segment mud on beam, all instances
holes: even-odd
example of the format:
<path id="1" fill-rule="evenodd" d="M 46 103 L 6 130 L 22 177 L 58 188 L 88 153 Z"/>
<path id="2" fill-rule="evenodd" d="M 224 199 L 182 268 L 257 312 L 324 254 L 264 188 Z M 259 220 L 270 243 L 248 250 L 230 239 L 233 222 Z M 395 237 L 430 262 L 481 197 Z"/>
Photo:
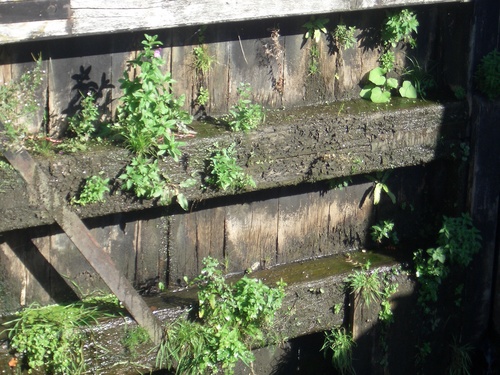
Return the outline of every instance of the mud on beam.
<path id="1" fill-rule="evenodd" d="M 370 260 L 372 268 L 384 273 L 400 265 L 392 257 L 369 252 L 356 252 L 347 258 L 343 256 L 328 257 L 285 265 L 252 273 L 252 277 L 261 279 L 271 287 L 282 278 L 287 283 L 286 294 L 282 307 L 275 317 L 272 337 L 286 340 L 330 329 L 354 318 L 352 329 L 356 332 L 370 329 L 377 324 L 376 319 L 369 321 L 363 318 L 355 319 L 360 314 L 346 303 L 345 280 L 348 273 Z M 156 349 L 151 342 L 137 348 L 132 357 L 123 344 L 127 330 L 133 329 L 137 324 L 127 317 L 103 321 L 100 325 L 87 328 L 88 339 L 84 346 L 84 356 L 88 373 L 97 373 L 105 375 L 146 373 L 151 370 L 155 370 Z M 177 292 L 169 292 L 156 297 L 150 297 L 145 300 L 164 324 L 172 323 L 175 319 L 186 319 L 190 309 L 196 302 L 196 292 L 191 289 Z M 407 274 L 401 273 L 393 281 L 399 285 L 399 290 L 390 298 L 397 299 L 413 290 L 414 284 Z M 8 369 L 8 363 L 11 357 L 4 342 L 0 349 L 0 369 Z M 369 310 L 370 315 L 377 316 L 380 306 L 373 302 Z M 335 305 L 342 306 L 340 310 L 335 312 Z M 368 313 L 365 306 L 362 313 Z"/>
<path id="2" fill-rule="evenodd" d="M 223 148 L 233 143 L 237 143 L 238 162 L 255 181 L 259 190 L 367 173 L 383 170 L 420 165 L 444 158 L 450 158 L 459 148 L 459 143 L 468 142 L 467 132 L 468 110 L 465 102 L 438 103 L 424 102 L 410 103 L 394 101 L 390 107 L 380 108 L 372 103 L 355 101 L 269 112 L 265 123 L 258 130 L 247 133 L 235 133 L 227 131 L 220 127 L 211 130 L 212 136 L 200 136 L 186 141 L 181 162 L 176 163 L 169 159 L 159 164 L 175 184 L 191 177 L 193 172 L 202 172 L 210 150 L 216 141 Z M 156 201 L 140 200 L 120 191 L 118 178 L 132 157 L 126 150 L 114 148 L 73 155 L 59 155 L 51 159 L 37 159 L 50 176 L 52 184 L 62 196 L 70 197 L 76 195 L 84 179 L 102 172 L 115 181 L 112 193 L 106 197 L 106 203 L 75 208 L 82 219 L 157 207 Z M 29 196 L 26 187 L 17 174 L 6 169 L 0 169 L 0 206 L 4 209 L 0 218 L 0 232 L 43 225 L 49 225 L 53 222 L 33 198 Z M 191 202 L 227 195 L 233 195 L 234 191 L 201 190 L 202 176 L 199 183 L 183 192 Z M 198 124 L 204 128 L 208 124 Z"/>

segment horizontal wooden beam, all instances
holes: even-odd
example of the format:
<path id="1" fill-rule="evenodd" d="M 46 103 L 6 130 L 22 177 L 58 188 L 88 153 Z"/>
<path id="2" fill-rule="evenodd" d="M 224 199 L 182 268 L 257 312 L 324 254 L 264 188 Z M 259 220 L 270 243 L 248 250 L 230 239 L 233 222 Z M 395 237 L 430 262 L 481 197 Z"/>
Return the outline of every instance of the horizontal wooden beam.
<path id="1" fill-rule="evenodd" d="M 146 2 L 142 0 L 47 0 L 33 2 L 33 0 L 0 0 L 0 44 L 20 42 L 31 40 L 134 31 L 172 28 L 177 27 L 295 16 L 344 12 L 368 9 L 448 3 L 459 3 L 472 2 L 473 0 L 334 0 L 329 1 L 319 0 L 300 0 L 296 1 L 282 0 L 271 1 L 261 0 L 248 1 L 242 0 L 152 0 Z M 27 12 L 32 6 L 36 7 L 36 11 Z"/>
<path id="2" fill-rule="evenodd" d="M 170 158 L 161 163 L 161 168 L 167 171 L 172 182 L 177 183 L 190 178 L 193 171 L 203 171 L 205 161 L 215 141 L 223 148 L 236 141 L 239 164 L 245 167 L 245 172 L 253 177 L 259 190 L 367 173 L 382 170 L 420 165 L 445 158 L 461 157 L 459 143 L 467 141 L 465 130 L 468 119 L 468 110 L 465 102 L 453 102 L 445 104 L 426 102 L 415 104 L 394 100 L 390 109 L 379 109 L 371 102 L 358 100 L 283 111 L 268 112 L 266 123 L 256 130 L 248 133 L 232 133 L 220 128 L 208 130 L 214 134 L 209 137 L 197 137 L 186 140 L 186 146 L 182 147 L 184 163 L 176 163 Z M 51 181 L 63 197 L 77 195 L 82 179 L 102 171 L 110 178 L 119 176 L 132 157 L 125 149 L 109 149 L 81 155 L 77 158 L 73 155 L 58 155 L 52 159 L 39 159 L 41 166 L 51 174 Z M 34 226 L 52 224 L 53 220 L 45 215 L 28 198 L 25 189 L 13 171 L 0 169 L 0 206 L 2 210 L 0 217 L 0 232 Z M 152 200 L 137 200 L 127 193 L 117 193 L 106 196 L 106 203 L 76 208 L 79 216 L 85 218 L 109 215 L 114 213 L 147 209 L 157 206 Z M 184 191 L 189 200 L 198 201 L 233 194 L 233 191 L 200 190 L 201 178 L 199 184 Z M 210 124 L 199 123 L 200 132 L 207 132 Z"/>

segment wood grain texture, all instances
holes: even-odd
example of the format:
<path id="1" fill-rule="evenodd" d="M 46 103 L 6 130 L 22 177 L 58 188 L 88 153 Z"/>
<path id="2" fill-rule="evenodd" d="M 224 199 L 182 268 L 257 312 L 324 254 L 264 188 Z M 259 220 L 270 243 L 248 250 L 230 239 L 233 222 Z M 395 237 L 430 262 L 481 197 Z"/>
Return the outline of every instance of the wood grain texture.
<path id="1" fill-rule="evenodd" d="M 280 0 L 272 2 L 264 0 L 247 1 L 241 0 L 197 0 L 154 0 L 146 2 L 139 0 L 114 0 L 110 1 L 90 0 L 70 0 L 69 4 L 64 0 L 43 1 L 38 12 L 27 14 L 24 10 L 31 0 L 21 1 L 1 1 L 0 8 L 9 9 L 0 20 L 0 43 L 11 43 L 29 40 L 121 32 L 139 30 L 152 30 L 188 26 L 293 16 L 345 12 L 367 9 L 458 2 L 470 2 L 474 0 L 359 0 L 355 1 L 343 0 L 334 0 L 327 2 L 322 0 L 296 1 Z"/>

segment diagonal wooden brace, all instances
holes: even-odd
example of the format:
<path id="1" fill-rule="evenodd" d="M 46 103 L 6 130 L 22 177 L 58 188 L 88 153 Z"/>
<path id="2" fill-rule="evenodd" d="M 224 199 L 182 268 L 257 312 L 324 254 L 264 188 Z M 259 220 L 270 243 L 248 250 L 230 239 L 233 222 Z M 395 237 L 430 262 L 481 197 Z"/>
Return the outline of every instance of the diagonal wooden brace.
<path id="1" fill-rule="evenodd" d="M 49 178 L 41 169 L 27 151 L 23 149 L 15 152 L 5 149 L 5 145 L 0 142 L 0 149 L 5 157 L 20 174 L 27 183 L 28 187 L 35 192 L 40 203 L 62 229 L 80 252 L 121 302 L 131 315 L 149 334 L 154 344 L 159 344 L 162 338 L 162 326 L 160 321 L 152 312 L 143 299 L 133 287 L 129 280 L 118 270 L 110 256 L 103 251 L 79 217 L 71 210 L 66 202 L 49 184 Z M 0 132 L 2 126 L 0 122 Z"/>

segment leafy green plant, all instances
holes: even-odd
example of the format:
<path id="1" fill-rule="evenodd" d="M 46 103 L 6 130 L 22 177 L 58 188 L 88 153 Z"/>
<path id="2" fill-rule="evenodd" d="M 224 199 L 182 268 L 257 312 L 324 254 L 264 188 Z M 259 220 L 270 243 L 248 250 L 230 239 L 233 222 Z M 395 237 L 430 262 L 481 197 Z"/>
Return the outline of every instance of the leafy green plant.
<path id="1" fill-rule="evenodd" d="M 253 103 L 250 99 L 251 95 L 251 88 L 249 84 L 241 83 L 237 90 L 239 98 L 237 104 L 232 107 L 229 111 L 230 115 L 229 126 L 232 131 L 247 131 L 255 128 L 264 121 L 265 116 L 264 113 L 264 109 L 261 105 Z"/>
<path id="2" fill-rule="evenodd" d="M 262 343 L 265 337 L 262 329 L 271 325 L 276 311 L 281 307 L 285 286 L 284 282 L 279 282 L 276 288 L 268 287 L 259 280 L 245 276 L 233 284 L 227 283 L 222 272 L 219 267 L 219 262 L 211 257 L 206 257 L 203 262 L 205 266 L 200 275 L 189 284 L 198 287 L 198 319 L 194 321 L 177 321 L 166 330 L 166 336 L 159 349 L 156 364 L 159 368 L 175 369 L 176 374 L 204 374 L 231 373 L 237 361 L 241 361 L 247 365 L 255 359 L 251 351 L 253 344 Z"/>
<path id="3" fill-rule="evenodd" d="M 375 103 L 386 103 L 390 101 L 391 97 L 390 89 L 397 89 L 399 85 L 398 81 L 394 78 L 390 78 L 386 77 L 387 71 L 380 67 L 376 67 L 370 71 L 368 77 L 369 83 L 363 87 L 360 93 L 360 96 L 365 99 L 370 100 Z"/>
<path id="4" fill-rule="evenodd" d="M 417 59 L 407 56 L 408 61 L 412 65 L 404 70 L 403 77 L 406 77 L 412 85 L 415 90 L 417 95 L 422 99 L 426 97 L 428 93 L 428 91 L 433 89 L 437 86 L 436 81 L 433 75 L 428 72 L 425 68 L 420 65 Z M 409 96 L 404 96 L 401 93 L 401 96 L 405 97 L 411 97 Z"/>
<path id="5" fill-rule="evenodd" d="M 311 16 L 310 20 L 303 25 L 306 30 L 303 38 L 306 40 L 310 39 L 316 43 L 319 43 L 320 39 L 322 33 L 327 34 L 326 24 L 329 22 L 329 19 L 324 17 L 320 18 L 316 18 L 315 16 Z"/>
<path id="6" fill-rule="evenodd" d="M 37 92 L 42 83 L 45 72 L 42 65 L 42 59 L 41 55 L 37 57 L 33 57 L 36 63 L 34 68 L 25 72 L 17 79 L 0 85 L 0 121 L 4 124 L 6 132 L 10 139 L 17 142 L 25 139 L 26 131 L 25 127 L 21 125 L 20 121 L 26 121 L 26 117 L 31 116 L 38 111 L 42 104 L 39 100 L 39 96 Z"/>
<path id="7" fill-rule="evenodd" d="M 481 238 L 479 231 L 473 226 L 471 217 L 467 214 L 463 214 L 459 217 L 452 218 L 444 217 L 442 228 L 440 230 L 436 248 L 430 248 L 425 251 L 421 249 L 414 253 L 414 260 L 417 279 L 419 283 L 419 302 L 425 311 L 430 311 L 429 304 L 438 300 L 439 287 L 443 280 L 447 277 L 450 272 L 450 265 L 456 265 L 464 268 L 472 261 L 473 255 L 479 251 Z"/>
<path id="8" fill-rule="evenodd" d="M 364 86 L 360 93 L 360 96 L 365 99 L 370 100 L 375 103 L 388 103 L 391 99 L 391 90 L 399 88 L 399 83 L 396 78 L 386 77 L 388 71 L 385 68 L 377 67 L 370 71 L 368 77 L 369 83 Z M 417 98 L 417 90 L 409 80 L 404 80 L 399 90 L 399 94 L 403 97 L 413 99 Z"/>
<path id="9" fill-rule="evenodd" d="M 490 52 L 483 57 L 477 68 L 475 76 L 479 90 L 491 100 L 497 99 L 500 95 L 500 53 L 495 49 Z"/>
<path id="10" fill-rule="evenodd" d="M 58 145 L 58 148 L 67 152 L 83 151 L 88 148 L 88 144 L 91 139 L 95 139 L 99 141 L 101 139 L 94 137 L 97 133 L 99 124 L 100 116 L 98 108 L 96 104 L 94 95 L 90 91 L 87 95 L 81 94 L 82 98 L 81 103 L 81 110 L 68 119 L 68 131 L 71 136 L 62 143 Z"/>
<path id="11" fill-rule="evenodd" d="M 371 226 L 371 236 L 373 241 L 381 245 L 384 239 L 390 240 L 393 244 L 397 244 L 399 242 L 396 231 L 394 231 L 394 222 L 391 220 L 385 220 L 381 221 L 375 225 Z"/>
<path id="12" fill-rule="evenodd" d="M 390 50 L 386 50 L 380 57 L 379 60 L 380 64 L 380 68 L 387 72 L 391 72 L 394 68 L 395 62 L 395 56 L 394 52 Z"/>
<path id="13" fill-rule="evenodd" d="M 308 71 L 309 75 L 314 75 L 318 73 L 319 69 L 319 50 L 317 45 L 313 44 L 310 48 L 309 52 L 310 62 L 309 60 Z"/>
<path id="14" fill-rule="evenodd" d="M 120 82 L 123 93 L 118 111 L 118 124 L 114 127 L 124 139 L 127 146 L 135 155 L 123 174 L 119 178 L 124 180 L 124 190 L 132 190 L 138 198 L 159 198 L 160 204 L 169 204 L 175 195 L 178 202 L 183 209 L 187 209 L 188 202 L 178 188 L 190 186 L 193 182 L 190 178 L 177 186 L 171 185 L 168 177 L 160 171 L 157 158 L 168 154 L 177 162 L 181 154 L 180 147 L 184 144 L 175 139 L 174 131 L 183 131 L 192 120 L 191 116 L 183 110 L 184 96 L 177 98 L 172 94 L 172 86 L 174 82 L 169 72 L 163 73 L 160 68 L 164 64 L 159 47 L 162 45 L 157 36 L 150 36 L 146 34 L 145 39 L 142 43 L 144 47 L 135 60 L 129 61 L 129 68 L 140 71 L 132 80 L 126 70 Z"/>
<path id="15" fill-rule="evenodd" d="M 194 62 L 194 66 L 196 71 L 205 74 L 209 71 L 215 59 L 209 54 L 206 46 L 201 44 L 193 48 Z"/>
<path id="16" fill-rule="evenodd" d="M 409 45 L 413 48 L 416 47 L 416 41 L 413 36 L 417 31 L 419 24 L 415 13 L 407 9 L 402 9 L 400 10 L 389 13 L 384 23 L 382 31 L 382 39 L 385 46 L 389 46 L 396 47 L 398 43 L 402 42 Z"/>
<path id="17" fill-rule="evenodd" d="M 335 327 L 325 333 L 325 339 L 321 349 L 326 357 L 331 351 L 332 359 L 332 365 L 340 374 L 344 375 L 355 374 L 352 364 L 352 351 L 355 343 L 351 335 L 342 327 Z"/>
<path id="18" fill-rule="evenodd" d="M 135 153 L 139 155 L 162 155 L 167 153 L 177 161 L 181 153 L 179 148 L 183 144 L 175 139 L 173 132 L 191 122 L 193 118 L 185 111 L 181 109 L 184 102 L 184 95 L 177 98 L 172 94 L 172 86 L 174 82 L 169 72 L 163 73 L 160 68 L 164 63 L 158 48 L 163 44 L 154 36 L 150 36 L 146 34 L 143 43 L 144 48 L 134 60 L 129 61 L 129 69 L 139 71 L 132 79 L 126 70 L 123 77 L 120 81 L 123 95 L 120 99 L 121 103 L 117 110 L 118 122 L 114 127 L 125 140 L 128 147 Z"/>
<path id="19" fill-rule="evenodd" d="M 248 186 L 252 187 L 256 187 L 254 180 L 251 177 L 244 173 L 242 168 L 237 164 L 235 146 L 235 142 L 226 148 L 220 148 L 218 144 L 216 143 L 211 151 L 211 155 L 208 160 L 207 171 L 207 176 L 205 180 L 207 184 L 218 189 L 226 190 L 230 188 L 233 189 L 241 189 Z"/>
<path id="20" fill-rule="evenodd" d="M 373 201 L 374 205 L 378 205 L 380 201 L 382 192 L 383 191 L 388 195 L 394 205 L 396 202 L 396 198 L 394 194 L 390 190 L 387 184 L 387 180 L 392 172 L 389 170 L 386 171 L 384 172 L 377 172 L 375 178 L 374 176 L 366 175 L 366 178 L 373 182 L 373 186 L 372 189 L 371 194 L 373 194 Z"/>
<path id="21" fill-rule="evenodd" d="M 53 305 L 44 307 L 34 304 L 18 313 L 16 318 L 5 323 L 10 341 L 10 347 L 21 356 L 24 363 L 28 368 L 28 373 L 32 373 L 34 370 L 52 374 L 82 374 L 85 370 L 85 363 L 82 350 L 85 338 L 82 328 L 91 324 L 100 316 L 113 313 L 100 305 L 101 299 L 95 298 L 67 305 Z"/>
<path id="22" fill-rule="evenodd" d="M 207 89 L 202 86 L 201 86 L 198 91 L 196 102 L 199 106 L 205 106 L 208 104 L 209 100 L 209 93 L 208 89 Z"/>
<path id="23" fill-rule="evenodd" d="M 335 44 L 339 50 L 344 49 L 348 49 L 356 45 L 356 38 L 354 35 L 357 29 L 353 26 L 347 27 L 346 25 L 341 23 L 336 26 L 332 34 Z"/>
<path id="24" fill-rule="evenodd" d="M 369 271 L 371 264 L 368 260 L 361 270 L 357 270 L 347 276 L 345 280 L 348 291 L 355 296 L 355 298 L 359 297 L 361 303 L 365 303 L 368 307 L 373 300 L 373 302 L 380 301 L 381 293 L 381 284 L 377 272 L 371 272 Z"/>
<path id="25" fill-rule="evenodd" d="M 79 195 L 79 198 L 74 197 L 70 200 L 72 204 L 84 205 L 99 202 L 103 202 L 105 193 L 110 191 L 109 186 L 109 178 L 104 179 L 100 176 L 95 175 L 86 179 L 86 182 Z"/>

